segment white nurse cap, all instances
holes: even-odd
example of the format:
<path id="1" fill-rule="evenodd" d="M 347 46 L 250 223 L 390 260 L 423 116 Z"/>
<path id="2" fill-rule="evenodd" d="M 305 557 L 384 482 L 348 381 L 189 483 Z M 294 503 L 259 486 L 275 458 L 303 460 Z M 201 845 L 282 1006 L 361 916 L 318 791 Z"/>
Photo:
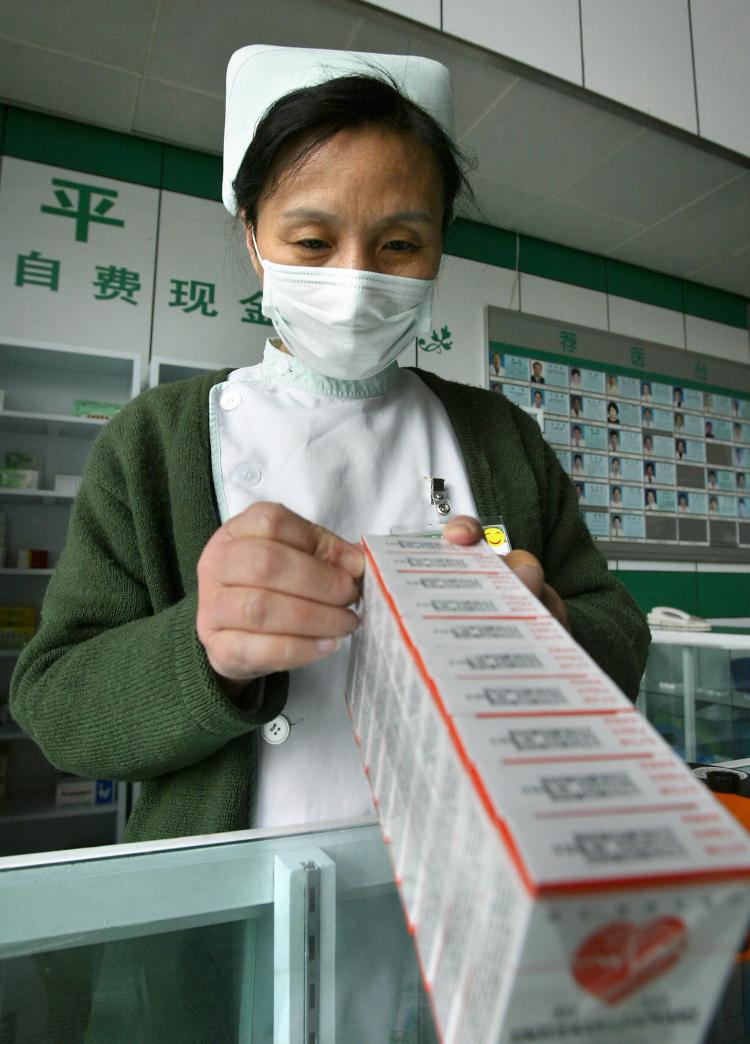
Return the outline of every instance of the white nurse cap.
<path id="1" fill-rule="evenodd" d="M 225 206 L 232 214 L 236 213 L 237 205 L 232 185 L 261 117 L 274 102 L 293 90 L 316 85 L 337 77 L 363 73 L 377 76 L 379 72 L 391 76 L 407 97 L 423 108 L 437 121 L 450 137 L 454 138 L 452 90 L 448 68 L 433 60 L 410 55 L 388 55 L 319 49 L 253 45 L 241 48 L 232 55 L 227 70 L 222 197 Z"/>

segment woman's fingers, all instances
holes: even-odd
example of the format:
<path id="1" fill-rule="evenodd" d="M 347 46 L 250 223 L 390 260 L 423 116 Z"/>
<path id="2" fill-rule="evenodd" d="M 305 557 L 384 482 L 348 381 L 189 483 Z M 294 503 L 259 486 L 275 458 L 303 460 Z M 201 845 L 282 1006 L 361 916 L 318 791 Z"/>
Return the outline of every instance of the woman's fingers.
<path id="1" fill-rule="evenodd" d="M 340 647 L 341 638 L 313 638 L 274 634 L 260 634 L 228 629 L 216 632 L 206 649 L 209 662 L 218 675 L 230 681 L 244 681 L 260 675 L 296 669 L 325 658 Z"/>
<path id="2" fill-rule="evenodd" d="M 263 589 L 238 586 L 219 586 L 208 596 L 206 608 L 210 615 L 211 630 L 242 630 L 263 634 L 286 634 L 297 637 L 334 638 L 346 636 L 355 630 L 359 622 L 358 614 L 347 608 L 323 605 L 319 602 Z"/>
<path id="3" fill-rule="evenodd" d="M 504 559 L 505 563 L 509 566 L 536 597 L 541 599 L 544 585 L 544 572 L 540 562 L 533 554 L 524 550 L 512 550 Z"/>
<path id="4" fill-rule="evenodd" d="M 347 605 L 359 599 L 359 587 L 352 574 L 343 567 L 315 557 L 293 546 L 264 538 L 242 538 L 234 537 L 217 548 L 211 573 L 212 581 L 220 585 L 259 588 L 296 596 L 331 605 Z"/>
<path id="5" fill-rule="evenodd" d="M 474 544 L 483 538 L 483 530 L 477 519 L 466 515 L 460 515 L 451 520 L 444 528 L 442 532 L 442 538 L 452 543 L 464 546 Z"/>
<path id="6" fill-rule="evenodd" d="M 347 541 L 321 526 L 313 523 L 278 503 L 270 502 L 257 502 L 227 521 L 222 528 L 225 539 L 238 539 L 255 538 L 287 545 L 319 560 L 344 569 L 354 578 L 360 578 L 364 569 L 364 556 L 360 547 Z"/>

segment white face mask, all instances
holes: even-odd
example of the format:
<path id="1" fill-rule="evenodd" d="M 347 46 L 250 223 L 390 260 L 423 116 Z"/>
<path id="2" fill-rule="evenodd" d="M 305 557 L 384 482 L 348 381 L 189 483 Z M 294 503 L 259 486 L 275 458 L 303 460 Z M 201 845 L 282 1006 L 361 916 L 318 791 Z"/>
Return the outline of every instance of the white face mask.
<path id="1" fill-rule="evenodd" d="M 262 313 L 271 320 L 279 335 L 295 357 L 315 371 L 336 379 L 365 379 L 387 367 L 419 334 L 430 331 L 434 279 L 426 280 L 332 267 L 306 267 L 278 264 L 260 258 L 253 230 L 253 243 L 264 272 Z"/>

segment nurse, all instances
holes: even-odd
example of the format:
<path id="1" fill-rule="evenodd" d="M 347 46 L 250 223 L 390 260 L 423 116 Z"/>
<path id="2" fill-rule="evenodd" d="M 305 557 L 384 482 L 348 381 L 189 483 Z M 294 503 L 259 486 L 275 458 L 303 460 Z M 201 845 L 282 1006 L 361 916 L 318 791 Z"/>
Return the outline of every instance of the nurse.
<path id="1" fill-rule="evenodd" d="M 650 638 L 642 614 L 596 549 L 578 509 L 576 491 L 531 417 L 498 395 L 397 365 L 397 358 L 432 328 L 431 304 L 445 236 L 463 179 L 452 135 L 452 99 L 447 69 L 426 59 L 254 46 L 236 52 L 228 68 L 223 199 L 242 224 L 249 260 L 263 286 L 263 310 L 277 330 L 260 363 L 155 388 L 137 397 L 111 421 L 94 444 L 71 519 L 66 547 L 48 587 L 40 629 L 21 655 L 12 686 L 12 713 L 58 767 L 88 776 L 143 781 L 142 793 L 127 825 L 127 841 L 366 816 L 374 809 L 343 701 L 348 637 L 355 629 L 363 561 L 359 535 L 448 522 L 445 539 L 468 545 L 483 538 L 477 517 L 502 514 L 517 556 L 505 560 L 632 699 L 636 697 Z M 442 515 L 433 497 L 438 479 L 446 483 L 449 511 Z M 380 1029 L 346 1038 L 384 1040 Z"/>

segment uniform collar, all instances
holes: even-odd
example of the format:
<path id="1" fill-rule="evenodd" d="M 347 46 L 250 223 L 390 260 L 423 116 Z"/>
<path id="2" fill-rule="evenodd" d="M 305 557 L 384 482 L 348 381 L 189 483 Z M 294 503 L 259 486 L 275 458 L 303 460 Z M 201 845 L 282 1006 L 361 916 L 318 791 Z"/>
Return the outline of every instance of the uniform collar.
<path id="1" fill-rule="evenodd" d="M 263 375 L 268 382 L 287 386 L 318 394 L 351 399 L 375 397 L 383 394 L 389 390 L 399 378 L 399 365 L 394 361 L 381 371 L 373 376 L 364 379 L 350 380 L 341 380 L 323 375 L 306 366 L 292 355 L 281 350 L 270 339 L 266 341 L 261 369 Z"/>

